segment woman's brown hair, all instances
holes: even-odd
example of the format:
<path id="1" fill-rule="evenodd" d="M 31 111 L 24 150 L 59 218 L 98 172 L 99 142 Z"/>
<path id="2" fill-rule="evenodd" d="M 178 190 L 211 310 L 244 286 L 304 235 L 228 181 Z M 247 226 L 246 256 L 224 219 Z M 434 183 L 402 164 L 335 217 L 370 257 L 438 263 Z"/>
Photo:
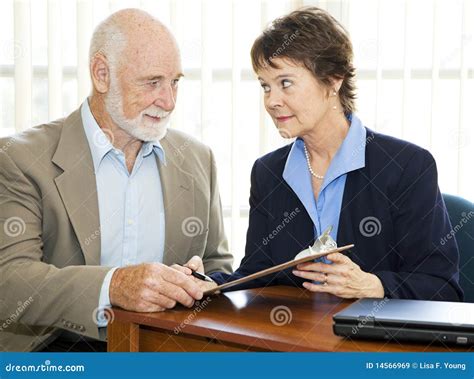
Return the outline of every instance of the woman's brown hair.
<path id="1" fill-rule="evenodd" d="M 339 92 L 339 98 L 345 114 L 347 115 L 355 111 L 355 70 L 353 66 L 353 52 L 352 45 L 347 32 L 341 24 L 327 12 L 316 7 L 306 7 L 274 20 L 255 41 L 251 50 L 252 65 L 255 72 L 268 66 L 276 68 L 274 58 L 286 58 L 298 63 L 302 63 L 307 69 L 311 71 L 317 80 L 330 88 L 334 78 L 343 80 Z"/>

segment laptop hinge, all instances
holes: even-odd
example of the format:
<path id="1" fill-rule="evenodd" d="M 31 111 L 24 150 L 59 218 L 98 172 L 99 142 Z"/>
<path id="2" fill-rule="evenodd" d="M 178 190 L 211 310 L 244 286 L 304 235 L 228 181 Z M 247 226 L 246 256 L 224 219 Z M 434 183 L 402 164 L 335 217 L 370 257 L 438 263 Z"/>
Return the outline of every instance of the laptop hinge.
<path id="1" fill-rule="evenodd" d="M 365 315 L 367 316 L 358 316 L 357 321 L 358 319 L 358 325 L 361 327 L 369 327 L 373 328 L 375 325 L 375 318 L 376 317 L 368 315 L 370 316 Z"/>

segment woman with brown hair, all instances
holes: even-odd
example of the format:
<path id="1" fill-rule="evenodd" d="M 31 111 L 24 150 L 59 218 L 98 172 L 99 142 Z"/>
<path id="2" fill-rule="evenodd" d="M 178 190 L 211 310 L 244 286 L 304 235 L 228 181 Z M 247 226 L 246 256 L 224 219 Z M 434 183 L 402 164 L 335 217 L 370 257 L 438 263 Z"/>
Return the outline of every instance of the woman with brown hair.
<path id="1" fill-rule="evenodd" d="M 294 142 L 256 160 L 251 176 L 250 215 L 245 256 L 238 270 L 232 275 L 215 273 L 210 276 L 219 284 L 239 278 L 294 258 L 297 253 L 311 245 L 326 228 L 333 226 L 331 236 L 340 246 L 352 243 L 356 245 L 348 255 L 337 253 L 329 255 L 327 260 L 302 264 L 295 269 L 258 279 L 244 286 L 258 287 L 277 284 L 302 286 L 314 292 L 327 292 L 344 298 L 383 297 L 459 301 L 464 296 L 459 285 L 458 251 L 454 238 L 441 245 L 440 240 L 451 231 L 451 225 L 438 187 L 436 164 L 429 152 L 411 143 L 377 133 L 365 127 L 355 114 L 355 74 L 352 45 L 347 32 L 330 14 L 318 8 L 304 8 L 276 20 L 255 40 L 251 52 L 252 64 L 263 89 L 265 107 L 280 134 L 286 138 L 297 138 Z"/>

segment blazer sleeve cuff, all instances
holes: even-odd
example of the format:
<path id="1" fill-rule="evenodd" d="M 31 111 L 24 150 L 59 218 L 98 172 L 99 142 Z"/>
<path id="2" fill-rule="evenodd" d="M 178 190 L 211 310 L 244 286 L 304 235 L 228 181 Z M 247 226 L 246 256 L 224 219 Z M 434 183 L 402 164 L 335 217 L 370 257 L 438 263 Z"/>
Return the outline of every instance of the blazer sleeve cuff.
<path id="1" fill-rule="evenodd" d="M 111 307 L 109 292 L 111 280 L 114 273 L 119 267 L 115 267 L 108 271 L 108 272 L 104 278 L 101 289 L 99 299 L 98 309 L 97 316 L 97 323 L 98 327 L 106 327 L 108 323 L 108 318 L 106 313 L 106 309 Z"/>

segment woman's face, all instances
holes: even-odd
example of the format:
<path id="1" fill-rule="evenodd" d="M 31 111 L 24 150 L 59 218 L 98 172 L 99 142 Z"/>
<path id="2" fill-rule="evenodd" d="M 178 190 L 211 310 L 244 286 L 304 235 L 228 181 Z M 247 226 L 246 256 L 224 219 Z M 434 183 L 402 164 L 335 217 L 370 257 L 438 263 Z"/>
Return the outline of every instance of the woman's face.
<path id="1" fill-rule="evenodd" d="M 272 62 L 276 64 L 277 69 L 268 65 L 257 72 L 258 78 L 264 91 L 264 102 L 266 110 L 272 118 L 281 136 L 287 138 L 302 137 L 330 117 L 332 108 L 338 101 L 336 96 L 330 96 L 331 91 L 317 80 L 314 76 L 303 64 L 294 62 L 284 58 L 276 58 Z M 339 88 L 340 82 L 336 81 L 334 86 Z"/>

